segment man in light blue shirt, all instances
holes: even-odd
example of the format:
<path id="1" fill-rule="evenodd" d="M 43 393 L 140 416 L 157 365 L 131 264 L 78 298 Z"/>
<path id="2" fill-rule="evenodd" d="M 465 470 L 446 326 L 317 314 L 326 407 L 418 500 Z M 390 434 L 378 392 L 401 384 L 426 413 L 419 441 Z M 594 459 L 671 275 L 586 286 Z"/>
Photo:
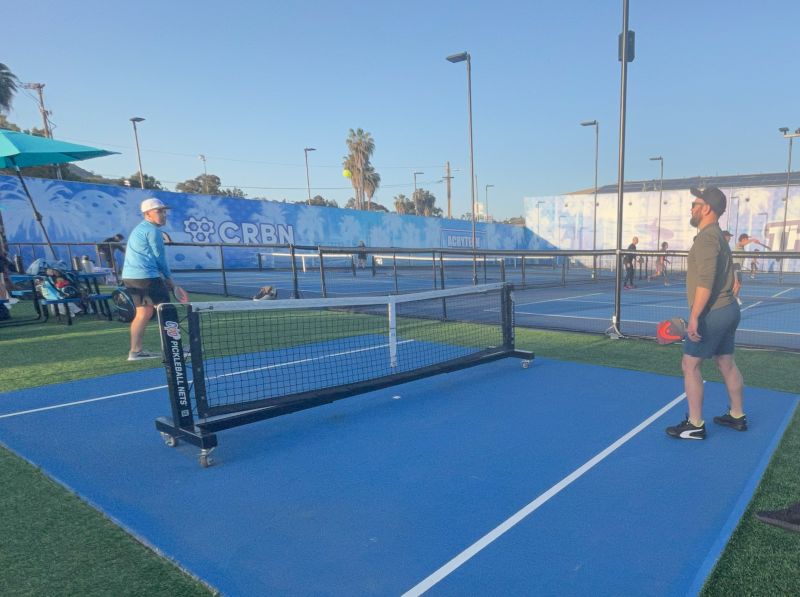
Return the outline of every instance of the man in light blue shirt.
<path id="1" fill-rule="evenodd" d="M 130 293 L 136 308 L 136 313 L 131 325 L 131 340 L 128 360 L 133 361 L 150 358 L 158 358 L 160 354 L 143 349 L 142 344 L 146 326 L 152 317 L 156 305 L 169 301 L 169 293 L 174 287 L 169 266 L 167 262 L 163 237 L 160 229 L 166 222 L 168 208 L 158 198 L 148 198 L 143 201 L 140 208 L 144 219 L 130 234 L 126 249 L 122 277 L 123 283 Z"/>

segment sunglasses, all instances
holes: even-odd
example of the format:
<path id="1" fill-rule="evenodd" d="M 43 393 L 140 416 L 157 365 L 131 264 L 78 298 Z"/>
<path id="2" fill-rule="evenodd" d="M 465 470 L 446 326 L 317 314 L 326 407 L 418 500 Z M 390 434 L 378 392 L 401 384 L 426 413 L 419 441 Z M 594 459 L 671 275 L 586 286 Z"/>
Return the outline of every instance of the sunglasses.
<path id="1" fill-rule="evenodd" d="M 692 202 L 691 205 L 691 209 L 694 209 L 695 207 L 707 205 L 707 203 L 701 202 Z"/>

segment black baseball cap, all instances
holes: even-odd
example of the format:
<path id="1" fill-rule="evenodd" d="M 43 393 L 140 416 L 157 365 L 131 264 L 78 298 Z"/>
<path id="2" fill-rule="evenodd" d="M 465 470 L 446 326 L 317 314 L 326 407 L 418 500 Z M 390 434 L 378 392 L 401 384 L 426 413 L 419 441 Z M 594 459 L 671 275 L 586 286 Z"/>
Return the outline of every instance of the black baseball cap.
<path id="1" fill-rule="evenodd" d="M 701 190 L 695 187 L 690 188 L 691 195 L 701 199 L 710 206 L 713 211 L 720 217 L 726 210 L 727 201 L 723 192 L 719 188 L 711 186 Z"/>

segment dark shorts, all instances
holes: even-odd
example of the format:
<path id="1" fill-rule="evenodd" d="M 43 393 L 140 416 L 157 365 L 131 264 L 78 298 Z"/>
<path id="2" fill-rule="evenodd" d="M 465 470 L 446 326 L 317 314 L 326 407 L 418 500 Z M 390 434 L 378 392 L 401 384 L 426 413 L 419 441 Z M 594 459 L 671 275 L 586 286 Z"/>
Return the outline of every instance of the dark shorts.
<path id="1" fill-rule="evenodd" d="M 155 305 L 170 302 L 169 293 L 163 278 L 152 278 L 150 279 L 122 279 L 123 284 L 128 290 L 134 303 L 137 307 L 149 305 Z"/>
<path id="2" fill-rule="evenodd" d="M 720 355 L 733 355 L 735 346 L 735 333 L 741 318 L 739 305 L 735 301 L 727 306 L 711 311 L 699 320 L 698 332 L 702 338 L 699 342 L 693 342 L 687 338 L 684 342 L 683 351 L 686 355 L 705 359 Z"/>

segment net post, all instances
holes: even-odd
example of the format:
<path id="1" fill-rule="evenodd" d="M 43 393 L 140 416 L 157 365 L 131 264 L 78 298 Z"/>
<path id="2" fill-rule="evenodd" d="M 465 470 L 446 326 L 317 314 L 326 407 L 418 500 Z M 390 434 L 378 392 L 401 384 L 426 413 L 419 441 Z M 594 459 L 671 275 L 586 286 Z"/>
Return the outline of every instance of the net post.
<path id="1" fill-rule="evenodd" d="M 229 296 L 227 284 L 227 280 L 225 263 L 224 256 L 224 248 L 221 244 L 219 248 L 220 252 L 220 261 L 222 277 L 223 285 L 223 292 L 225 296 Z"/>
<path id="2" fill-rule="evenodd" d="M 295 299 L 300 298 L 300 291 L 297 285 L 297 265 L 294 261 L 294 245 L 289 245 L 289 255 L 291 256 L 292 264 L 292 295 Z"/>
<path id="3" fill-rule="evenodd" d="M 568 256 L 562 256 L 563 260 L 561 264 L 561 284 L 562 286 L 566 286 L 566 264 L 568 260 Z"/>
<path id="4" fill-rule="evenodd" d="M 356 262 L 355 258 L 351 253 L 350 258 L 350 263 L 352 274 L 355 279 L 356 276 Z"/>
<path id="5" fill-rule="evenodd" d="M 431 255 L 431 264 L 433 267 L 433 289 L 436 290 L 436 251 L 434 251 Z"/>
<path id="6" fill-rule="evenodd" d="M 511 351 L 515 350 L 514 326 L 513 309 L 513 297 L 512 292 L 513 286 L 510 284 L 504 284 L 501 295 L 502 329 L 504 349 Z"/>
<path id="7" fill-rule="evenodd" d="M 318 247 L 319 262 L 320 268 L 320 277 L 321 289 L 323 298 L 327 298 L 327 294 L 324 265 L 323 252 L 321 247 Z"/>
<path id="8" fill-rule="evenodd" d="M 483 270 L 483 282 L 486 283 L 487 281 L 487 265 L 486 254 L 482 254 Z"/>
<path id="9" fill-rule="evenodd" d="M 199 417 L 205 417 L 208 409 L 207 391 L 205 382 L 204 361 L 202 353 L 202 340 L 199 314 L 189 306 L 189 311 L 187 315 L 189 334 L 189 340 L 190 352 L 193 358 L 191 364 L 193 378 L 192 385 L 193 393 Z"/>
<path id="10" fill-rule="evenodd" d="M 501 282 L 505 282 L 506 280 L 506 272 L 505 261 L 505 257 L 501 257 L 500 260 L 500 266 Z"/>
<path id="11" fill-rule="evenodd" d="M 371 258 L 371 268 L 372 276 L 375 277 L 377 273 L 376 268 L 376 259 L 374 255 L 372 255 Z"/>
<path id="12" fill-rule="evenodd" d="M 393 274 L 395 290 L 395 293 L 399 292 L 397 266 L 396 252 L 393 252 L 392 256 L 393 270 Z"/>
<path id="13" fill-rule="evenodd" d="M 396 302 L 390 299 L 387 306 L 388 313 L 389 335 L 389 343 L 390 365 L 392 370 L 396 369 L 398 365 L 397 348 L 396 314 Z"/>
<path id="14" fill-rule="evenodd" d="M 444 261 L 443 254 L 439 252 L 439 264 L 440 286 L 441 289 L 445 289 L 445 282 Z"/>
<path id="15" fill-rule="evenodd" d="M 168 303 L 160 306 L 158 310 L 158 317 L 162 348 L 167 379 L 173 425 L 177 428 L 194 432 L 194 421 L 191 408 L 189 383 L 183 353 L 182 340 L 177 308 L 174 304 Z"/>
<path id="16" fill-rule="evenodd" d="M 526 285 L 526 256 L 522 254 L 521 259 L 521 272 L 522 286 L 525 287 Z"/>

